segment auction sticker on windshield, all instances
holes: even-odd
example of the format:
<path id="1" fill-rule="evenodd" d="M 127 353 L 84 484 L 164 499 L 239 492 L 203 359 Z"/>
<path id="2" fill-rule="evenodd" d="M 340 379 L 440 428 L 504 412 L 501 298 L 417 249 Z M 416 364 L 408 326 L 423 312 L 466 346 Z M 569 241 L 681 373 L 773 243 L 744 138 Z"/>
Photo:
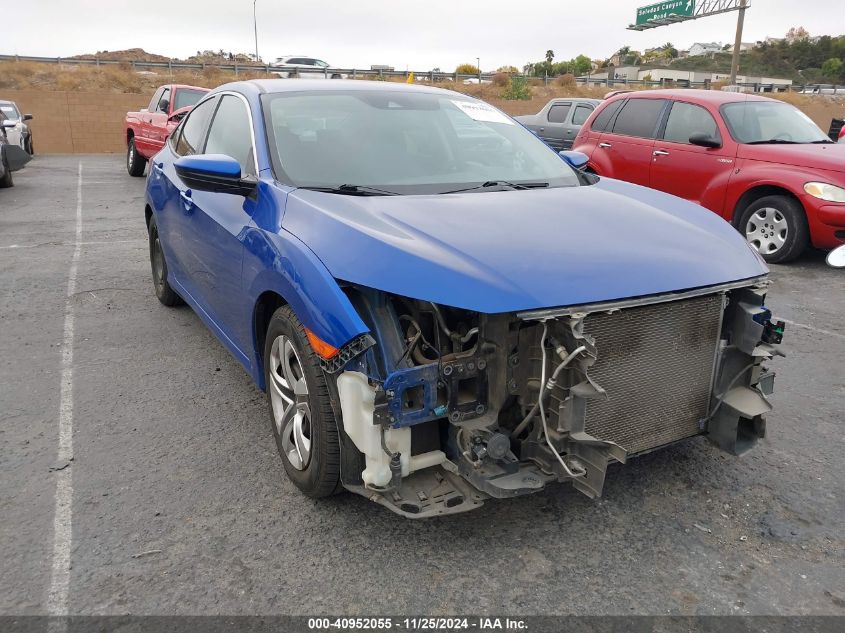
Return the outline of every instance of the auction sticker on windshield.
<path id="1" fill-rule="evenodd" d="M 509 118 L 491 106 L 482 103 L 457 100 L 451 100 L 455 105 L 471 118 L 477 121 L 500 123 L 511 125 L 515 124 Z"/>

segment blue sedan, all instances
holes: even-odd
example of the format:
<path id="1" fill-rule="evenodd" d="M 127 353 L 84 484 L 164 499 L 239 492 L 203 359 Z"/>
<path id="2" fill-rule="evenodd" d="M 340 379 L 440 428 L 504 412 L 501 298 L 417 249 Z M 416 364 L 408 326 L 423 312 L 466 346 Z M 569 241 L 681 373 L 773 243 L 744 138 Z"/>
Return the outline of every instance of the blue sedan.
<path id="1" fill-rule="evenodd" d="M 226 84 L 208 94 L 180 124 L 150 166 L 145 209 L 155 294 L 167 307 L 187 303 L 266 392 L 271 430 L 288 476 L 303 493 L 317 498 L 349 489 L 408 517 L 426 517 L 474 509 L 486 500 L 533 493 L 553 482 L 568 482 L 592 498 L 601 495 L 607 465 L 703 433 L 729 453 L 744 452 L 763 436 L 774 374 L 767 366 L 784 331 L 764 305 L 768 269 L 742 237 L 718 216 L 670 195 L 581 172 L 584 156 L 555 152 L 508 116 L 485 103 L 452 91 L 393 83 L 266 80 Z"/>

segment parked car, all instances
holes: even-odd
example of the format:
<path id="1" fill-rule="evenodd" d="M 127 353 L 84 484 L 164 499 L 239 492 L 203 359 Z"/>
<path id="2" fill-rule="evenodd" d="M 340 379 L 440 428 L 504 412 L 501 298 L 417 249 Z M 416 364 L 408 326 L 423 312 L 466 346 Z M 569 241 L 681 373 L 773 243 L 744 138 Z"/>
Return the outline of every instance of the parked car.
<path id="1" fill-rule="evenodd" d="M 11 101 L 0 100 L 0 110 L 5 116 L 7 121 L 14 122 L 14 127 L 6 128 L 6 133 L 9 143 L 17 145 L 23 149 L 30 155 L 34 155 L 34 146 L 32 132 L 26 122 L 33 119 L 32 114 L 23 114 L 18 107 L 15 102 Z"/>
<path id="2" fill-rule="evenodd" d="M 773 375 L 765 366 L 784 330 L 765 307 L 767 269 L 761 258 L 729 224 L 702 208 L 667 194 L 580 172 L 576 154 L 559 155 L 508 116 L 485 103 L 456 92 L 399 83 L 265 80 L 229 84 L 213 90 L 187 115 L 155 159 L 147 182 L 145 211 L 155 295 L 167 307 L 186 301 L 267 394 L 271 430 L 288 476 L 303 493 L 318 498 L 346 488 L 412 518 L 476 509 L 484 500 L 533 493 L 552 482 L 567 481 L 592 498 L 601 494 L 607 465 L 701 433 L 729 452 L 744 452 L 763 434 Z"/>
<path id="3" fill-rule="evenodd" d="M 553 149 L 560 150 L 570 150 L 573 146 L 573 142 L 581 127 L 601 101 L 597 99 L 569 98 L 556 98 L 549 101 L 538 114 L 519 116 L 514 118 L 536 134 Z"/>
<path id="4" fill-rule="evenodd" d="M 17 121 L 7 118 L 4 110 L 0 108 L 0 188 L 8 188 L 14 186 L 12 172 L 22 169 L 31 158 L 31 155 L 26 152 L 19 144 L 10 142 L 7 133 L 15 131 L 17 123 Z"/>
<path id="5" fill-rule="evenodd" d="M 163 147 L 166 139 L 182 118 L 198 100 L 208 92 L 208 88 L 178 84 L 162 85 L 155 92 L 148 106 L 136 112 L 128 112 L 125 119 L 125 135 L 127 148 L 126 167 L 130 175 L 138 177 L 143 176 L 147 162 Z"/>
<path id="6" fill-rule="evenodd" d="M 819 248 L 832 248 L 845 242 L 845 146 L 834 144 L 812 120 L 792 105 L 760 96 L 707 90 L 660 90 L 622 94 L 601 103 L 577 136 L 574 149 L 589 156 L 588 168 L 598 174 L 624 180 L 680 196 L 708 208 L 732 223 L 768 262 L 786 262 L 799 256 L 810 243 Z"/>
<path id="7" fill-rule="evenodd" d="M 278 58 L 270 65 L 276 69 L 276 73 L 279 77 L 296 78 L 302 77 L 312 79 L 326 78 L 337 79 L 345 79 L 346 75 L 335 72 L 329 72 L 330 65 L 322 60 L 305 56 L 290 55 Z"/>

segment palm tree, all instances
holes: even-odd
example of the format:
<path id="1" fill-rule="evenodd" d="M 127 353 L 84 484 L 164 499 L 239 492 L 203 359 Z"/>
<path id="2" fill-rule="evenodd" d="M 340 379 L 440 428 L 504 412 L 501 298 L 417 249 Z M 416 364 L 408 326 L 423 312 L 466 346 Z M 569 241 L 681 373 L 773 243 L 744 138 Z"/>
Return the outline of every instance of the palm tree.
<path id="1" fill-rule="evenodd" d="M 545 56 L 547 64 L 551 65 L 552 62 L 554 58 L 554 51 L 550 49 L 546 51 L 546 55 Z"/>

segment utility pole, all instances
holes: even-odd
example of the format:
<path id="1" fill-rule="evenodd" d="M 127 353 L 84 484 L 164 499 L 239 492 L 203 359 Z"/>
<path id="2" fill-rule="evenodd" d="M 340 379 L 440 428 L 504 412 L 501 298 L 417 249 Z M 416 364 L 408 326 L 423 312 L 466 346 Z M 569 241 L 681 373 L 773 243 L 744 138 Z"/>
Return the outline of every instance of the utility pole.
<path id="1" fill-rule="evenodd" d="M 476 57 L 477 61 L 478 78 L 479 86 L 481 83 L 481 72 L 480 61 L 480 57 Z"/>
<path id="2" fill-rule="evenodd" d="M 736 78 L 738 69 L 740 52 L 742 41 L 742 34 L 744 21 L 744 17 L 747 4 L 747 0 L 741 0 L 738 12 L 737 26 L 731 65 L 730 81 L 730 85 L 736 85 Z"/>
<path id="3" fill-rule="evenodd" d="M 258 50 L 257 25 L 256 5 L 257 1 L 258 0 L 254 0 L 253 4 L 254 12 L 254 27 L 255 49 L 255 62 L 257 65 L 260 61 Z"/>

